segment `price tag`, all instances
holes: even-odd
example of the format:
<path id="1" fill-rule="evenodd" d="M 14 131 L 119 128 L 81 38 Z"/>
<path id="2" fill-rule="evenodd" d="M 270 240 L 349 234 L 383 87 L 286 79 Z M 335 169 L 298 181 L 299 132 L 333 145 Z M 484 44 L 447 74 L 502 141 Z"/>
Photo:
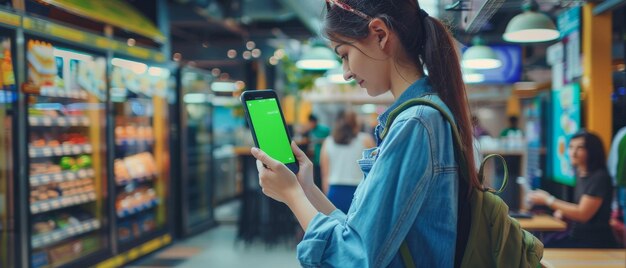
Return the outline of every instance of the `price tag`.
<path id="1" fill-rule="evenodd" d="M 49 203 L 42 203 L 41 205 L 40 203 L 40 208 L 42 211 L 46 211 L 50 210 L 50 206 Z"/>
<path id="2" fill-rule="evenodd" d="M 61 206 L 60 202 L 57 200 L 51 202 L 51 206 L 53 209 L 57 209 L 58 208 Z"/>
<path id="3" fill-rule="evenodd" d="M 58 156 L 63 155 L 63 149 L 60 147 L 56 147 L 52 150 L 54 151 L 54 155 Z"/>
<path id="4" fill-rule="evenodd" d="M 76 234 L 76 227 L 71 227 L 67 229 L 68 234 L 71 236 L 74 236 L 72 235 Z"/>
<path id="5" fill-rule="evenodd" d="M 78 173 L 78 177 L 81 178 L 85 178 L 87 175 L 87 171 L 83 170 L 79 170 Z"/>
<path id="6" fill-rule="evenodd" d="M 42 239 L 43 243 L 48 243 L 52 240 L 50 235 L 44 235 Z"/>
<path id="7" fill-rule="evenodd" d="M 88 175 L 86 175 L 91 177 L 95 175 L 95 171 L 92 169 L 90 169 L 87 171 Z"/>
<path id="8" fill-rule="evenodd" d="M 29 153 L 30 157 L 35 157 L 37 156 L 37 152 L 36 149 L 29 149 Z"/>
<path id="9" fill-rule="evenodd" d="M 74 117 L 70 117 L 69 119 L 70 125 L 75 126 L 79 124 L 79 122 L 78 118 Z"/>
<path id="10" fill-rule="evenodd" d="M 31 212 L 34 213 L 38 213 L 40 210 L 38 205 L 31 205 Z"/>
<path id="11" fill-rule="evenodd" d="M 72 153 L 77 154 L 81 153 L 81 147 L 80 145 L 76 145 L 72 147 Z"/>
<path id="12" fill-rule="evenodd" d="M 31 126 L 36 126 L 38 122 L 37 118 L 31 117 L 29 117 L 29 122 Z"/>
<path id="13" fill-rule="evenodd" d="M 82 117 L 82 125 L 87 126 L 89 125 L 89 121 L 87 117 Z"/>
<path id="14" fill-rule="evenodd" d="M 53 177 L 54 181 L 59 182 L 63 181 L 63 175 L 61 174 L 54 174 Z"/>
<path id="15" fill-rule="evenodd" d="M 75 180 L 77 177 L 75 173 L 73 172 L 67 172 L 66 175 L 67 180 Z"/>
<path id="16" fill-rule="evenodd" d="M 48 175 L 42 175 L 40 178 L 40 180 L 42 184 L 46 184 L 50 182 L 51 180 L 50 176 Z"/>
<path id="17" fill-rule="evenodd" d="M 58 118 L 57 121 L 58 126 L 66 126 L 67 124 L 67 120 L 64 118 Z"/>
<path id="18" fill-rule="evenodd" d="M 72 150 L 72 146 L 70 145 L 64 145 L 63 148 L 63 153 L 66 154 L 70 154 Z"/>
<path id="19" fill-rule="evenodd" d="M 43 156 L 52 156 L 52 149 L 48 147 L 44 148 L 43 147 L 42 152 Z"/>

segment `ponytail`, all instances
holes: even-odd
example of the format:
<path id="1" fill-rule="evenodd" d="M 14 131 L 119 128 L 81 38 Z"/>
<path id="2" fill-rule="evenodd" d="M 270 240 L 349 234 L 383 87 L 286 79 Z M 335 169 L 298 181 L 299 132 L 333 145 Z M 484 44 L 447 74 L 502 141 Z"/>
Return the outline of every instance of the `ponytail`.
<path id="1" fill-rule="evenodd" d="M 425 38 L 423 42 L 423 47 L 420 54 L 422 65 L 428 70 L 430 83 L 437 92 L 442 101 L 448 106 L 456 120 L 460 135 L 462 144 L 460 149 L 464 152 L 467 162 L 468 167 L 472 168 L 475 167 L 475 162 L 473 150 L 473 139 L 468 101 L 466 95 L 465 85 L 463 81 L 462 76 L 459 58 L 454 45 L 453 39 L 446 26 L 438 20 L 427 16 L 422 19 Z M 468 180 L 471 186 L 477 188 L 481 188 L 476 172 L 470 172 Z"/>

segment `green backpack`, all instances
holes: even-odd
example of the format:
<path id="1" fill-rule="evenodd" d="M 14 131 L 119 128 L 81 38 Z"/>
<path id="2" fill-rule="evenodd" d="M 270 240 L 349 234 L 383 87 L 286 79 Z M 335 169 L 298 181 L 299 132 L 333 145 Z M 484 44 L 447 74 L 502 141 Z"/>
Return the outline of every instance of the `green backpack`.
<path id="1" fill-rule="evenodd" d="M 543 244 L 534 236 L 521 228 L 519 222 L 508 215 L 508 207 L 502 199 L 496 195 L 505 188 L 508 177 L 508 171 L 504 158 L 499 155 L 494 154 L 486 156 L 480 167 L 478 176 L 482 185 L 484 179 L 483 170 L 485 162 L 489 159 L 496 157 L 500 159 L 504 166 L 504 181 L 500 190 L 496 191 L 486 187 L 482 189 L 472 188 L 469 200 L 471 223 L 467 240 L 460 267 L 541 267 L 540 261 L 543 255 Z M 460 148 L 461 140 L 455 123 L 444 109 L 432 101 L 416 97 L 402 104 L 391 112 L 380 139 L 384 138 L 394 119 L 404 110 L 415 105 L 426 105 L 439 111 L 449 123 L 453 132 L 455 153 L 459 167 L 460 175 L 467 179 L 470 171 L 467 164 L 465 155 Z M 405 240 L 400 249 L 405 267 L 416 267 Z"/>

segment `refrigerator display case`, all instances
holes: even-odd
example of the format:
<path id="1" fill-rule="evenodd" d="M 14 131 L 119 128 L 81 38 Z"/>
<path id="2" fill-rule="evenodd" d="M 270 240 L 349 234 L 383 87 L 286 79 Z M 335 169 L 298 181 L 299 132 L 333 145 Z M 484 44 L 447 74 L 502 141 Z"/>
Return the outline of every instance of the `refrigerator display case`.
<path id="1" fill-rule="evenodd" d="M 115 230 L 120 249 L 125 250 L 151 238 L 167 228 L 168 216 L 167 206 L 170 170 L 169 116 L 168 86 L 170 74 L 169 70 L 158 67 L 150 67 L 143 63 L 117 58 L 112 58 L 110 95 L 113 105 L 115 147 L 114 152 L 114 176 L 115 190 L 114 195 L 116 222 Z"/>
<path id="2" fill-rule="evenodd" d="M 28 134 L 29 196 L 30 259 L 32 267 L 54 267 L 79 263 L 88 259 L 90 255 L 105 252 L 109 244 L 107 228 L 108 219 L 107 192 L 107 149 L 105 140 L 106 118 L 105 108 L 106 96 L 106 61 L 104 57 L 68 49 L 43 41 L 31 39 L 26 42 L 27 82 L 22 89 L 27 93 L 28 123 L 27 136 Z"/>
<path id="3" fill-rule="evenodd" d="M 11 39 L 0 36 L 0 120 L 1 124 L 0 133 L 0 267 L 14 267 L 14 257 L 16 253 L 14 243 L 15 233 L 13 207 L 14 172 L 13 157 L 13 127 L 16 96 L 16 86 L 11 47 Z"/>
<path id="4" fill-rule="evenodd" d="M 181 168 L 180 199 L 181 207 L 180 214 L 182 235 L 187 236 L 209 228 L 213 222 L 213 156 L 212 113 L 210 84 L 213 79 L 211 73 L 191 68 L 183 68 L 181 72 L 181 91 L 182 97 L 180 113 L 181 131 Z"/>

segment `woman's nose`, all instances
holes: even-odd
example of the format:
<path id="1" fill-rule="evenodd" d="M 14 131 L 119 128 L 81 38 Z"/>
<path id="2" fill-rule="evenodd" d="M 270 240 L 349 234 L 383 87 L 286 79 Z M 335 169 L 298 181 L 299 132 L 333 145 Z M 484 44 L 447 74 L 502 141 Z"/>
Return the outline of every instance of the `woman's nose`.
<path id="1" fill-rule="evenodd" d="M 350 72 L 352 71 L 346 70 L 344 70 L 343 78 L 347 81 L 348 81 L 354 78 L 354 75 Z"/>

